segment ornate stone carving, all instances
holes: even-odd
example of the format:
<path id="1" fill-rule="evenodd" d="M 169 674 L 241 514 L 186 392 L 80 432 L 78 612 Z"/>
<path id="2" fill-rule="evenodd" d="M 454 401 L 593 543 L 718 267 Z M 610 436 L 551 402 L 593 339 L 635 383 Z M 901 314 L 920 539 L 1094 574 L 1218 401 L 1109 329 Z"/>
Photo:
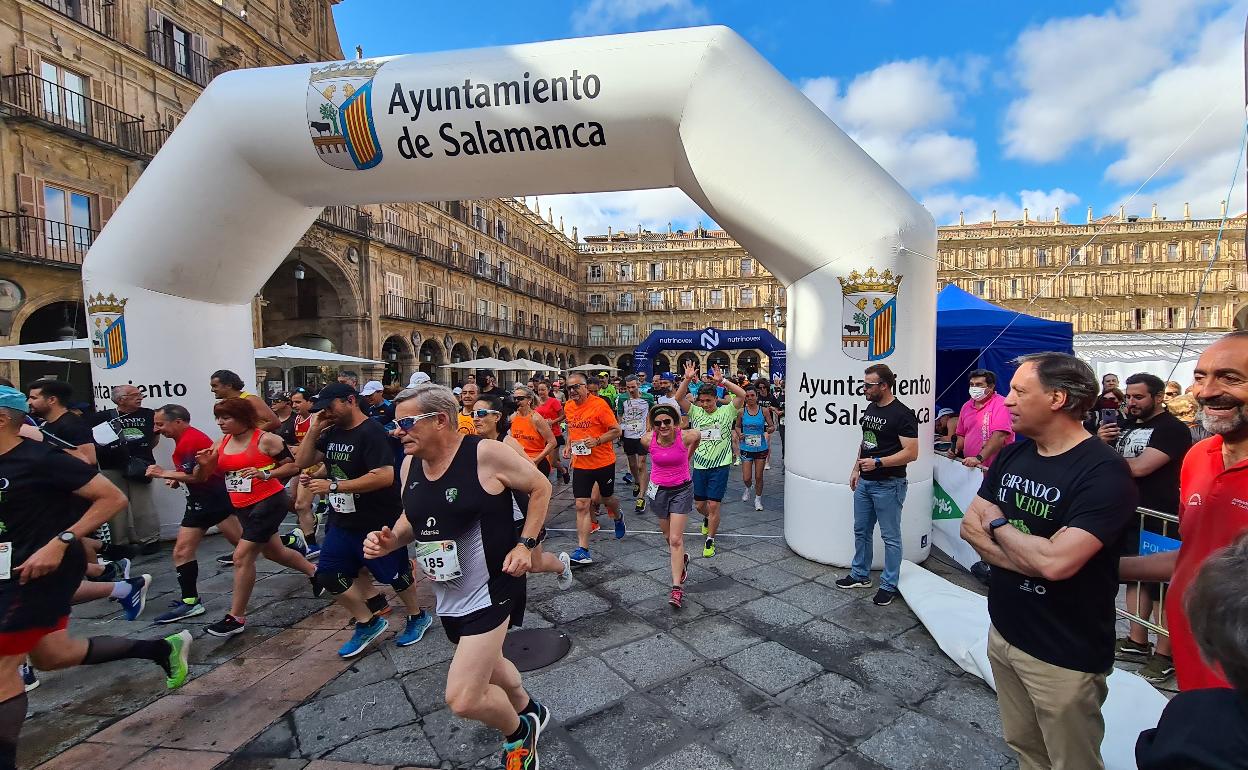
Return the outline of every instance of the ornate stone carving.
<path id="1" fill-rule="evenodd" d="M 210 60 L 210 68 L 214 77 L 225 72 L 243 68 L 245 64 L 244 51 L 239 47 L 229 43 L 218 48 L 218 55 Z"/>
<path id="2" fill-rule="evenodd" d="M 312 25 L 312 13 L 311 0 L 289 0 L 290 15 L 296 29 L 300 34 L 306 36 L 310 33 Z"/>
<path id="3" fill-rule="evenodd" d="M 325 230 L 314 226 L 307 231 L 300 240 L 297 246 L 316 250 L 328 255 L 334 253 L 334 242 L 332 237 Z"/>

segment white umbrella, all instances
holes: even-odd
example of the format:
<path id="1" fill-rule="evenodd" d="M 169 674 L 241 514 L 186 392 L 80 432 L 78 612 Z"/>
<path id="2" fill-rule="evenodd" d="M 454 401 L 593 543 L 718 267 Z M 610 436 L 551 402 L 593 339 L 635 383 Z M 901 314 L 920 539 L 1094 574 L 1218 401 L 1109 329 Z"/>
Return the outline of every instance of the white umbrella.
<path id="1" fill-rule="evenodd" d="M 609 365 L 595 364 L 586 364 L 568 369 L 569 372 L 592 372 L 611 371 L 616 372 L 621 370 L 617 367 L 614 367 Z"/>
<path id="2" fill-rule="evenodd" d="M 13 347 L 0 347 L 0 361 L 41 362 L 74 363 L 72 359 L 59 357 L 31 351 L 23 350 Z"/>
<path id="3" fill-rule="evenodd" d="M 276 346 L 257 348 L 255 352 L 256 363 L 261 366 L 275 366 L 283 368 L 292 368 L 302 366 L 319 366 L 331 364 L 370 364 L 385 365 L 381 361 L 284 344 Z"/>
<path id="4" fill-rule="evenodd" d="M 554 372 L 561 371 L 556 367 L 546 365 L 540 362 L 534 361 L 522 357 L 509 362 L 505 370 L 512 371 Z"/>
<path id="5" fill-rule="evenodd" d="M 91 352 L 91 344 L 89 339 L 85 338 L 23 344 L 4 348 L 0 348 L 0 353 L 8 353 L 14 351 L 21 351 L 38 353 L 53 356 L 58 356 L 64 359 L 82 363 L 89 363 Z"/>
<path id="6" fill-rule="evenodd" d="M 449 364 L 441 365 L 442 368 L 473 370 L 507 370 L 511 363 L 494 357 L 483 358 Z"/>

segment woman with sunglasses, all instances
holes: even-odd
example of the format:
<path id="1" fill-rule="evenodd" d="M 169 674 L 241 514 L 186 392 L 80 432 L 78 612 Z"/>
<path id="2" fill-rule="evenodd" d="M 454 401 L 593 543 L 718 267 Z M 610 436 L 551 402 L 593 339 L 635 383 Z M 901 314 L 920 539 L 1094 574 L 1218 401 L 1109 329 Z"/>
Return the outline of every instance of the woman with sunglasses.
<path id="1" fill-rule="evenodd" d="M 742 496 L 742 502 L 748 502 L 752 486 L 755 494 L 754 503 L 755 510 L 763 511 L 761 496 L 763 490 L 765 465 L 769 456 L 769 446 L 768 439 L 773 430 L 771 412 L 760 404 L 758 390 L 749 388 L 745 392 L 745 404 L 736 419 L 734 431 L 738 440 L 742 462 L 744 490 Z"/>
<path id="2" fill-rule="evenodd" d="M 537 460 L 511 432 L 521 407 L 525 402 L 517 400 L 518 410 L 510 419 L 502 413 L 503 398 L 492 394 L 482 394 L 476 402 L 473 417 L 477 435 L 484 439 L 501 441 L 532 462 L 548 477 L 550 468 L 543 458 L 549 448 L 544 438 L 542 453 Z M 558 586 L 562 591 L 570 588 L 573 582 L 569 556 L 565 551 L 557 557 L 544 551 L 542 546 L 547 534 L 544 526 L 537 538 L 537 546 L 531 550 L 532 565 L 529 573 L 558 573 Z M 518 534 L 527 516 L 529 499 L 527 494 L 512 491 L 513 517 L 516 523 Z M 522 596 L 519 602 L 520 618 L 523 612 L 524 601 Z M 541 420 L 541 416 L 531 412 L 530 418 Z M 516 393 L 518 397 L 521 391 L 528 388 L 518 387 Z M 549 444 L 553 446 L 553 435 L 549 435 Z"/>
<path id="3" fill-rule="evenodd" d="M 516 408 L 510 418 L 508 433 L 522 448 L 524 453 L 545 476 L 549 477 L 551 469 L 550 456 L 557 444 L 556 439 L 550 425 L 544 417 L 536 412 L 534 407 L 536 396 L 533 390 L 518 384 L 513 390 L 512 398 Z"/>
<path id="4" fill-rule="evenodd" d="M 652 431 L 640 439 L 649 456 L 650 461 L 645 488 L 645 497 L 649 511 L 657 517 L 662 531 L 669 545 L 672 585 L 668 603 L 676 609 L 681 609 L 689 557 L 685 550 L 683 539 L 687 518 L 693 511 L 693 492 L 691 460 L 701 438 L 700 430 L 680 430 L 680 412 L 668 404 L 659 404 L 651 409 L 649 415 Z"/>

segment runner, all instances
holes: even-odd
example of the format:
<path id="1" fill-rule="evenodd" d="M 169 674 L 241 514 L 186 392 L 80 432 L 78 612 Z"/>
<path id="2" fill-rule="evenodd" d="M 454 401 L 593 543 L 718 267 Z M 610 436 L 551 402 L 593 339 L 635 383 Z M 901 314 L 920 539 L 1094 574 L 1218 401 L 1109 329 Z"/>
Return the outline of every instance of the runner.
<path id="1" fill-rule="evenodd" d="M 284 544 L 297 550 L 302 542 L 305 557 L 311 561 L 319 558 L 320 548 L 317 535 L 318 525 L 317 507 L 326 505 L 324 499 L 314 494 L 300 482 L 300 476 L 295 476 L 287 483 L 287 490 L 294 500 L 298 527 L 282 540 Z M 290 399 L 293 415 L 289 436 L 282 436 L 292 450 L 301 445 L 314 419 L 311 413 L 312 401 L 301 387 L 292 392 Z M 319 477 L 322 473 L 322 468 L 314 466 L 306 471 L 308 476 Z"/>
<path id="2" fill-rule="evenodd" d="M 645 433 L 647 415 L 655 402 L 654 396 L 641 392 L 638 377 L 630 374 L 625 381 L 625 392 L 618 395 L 614 405 L 615 410 L 621 421 L 623 433 L 622 443 L 629 470 L 623 481 L 632 484 L 632 494 L 636 498 L 635 510 L 639 513 L 646 509 L 646 499 L 641 495 L 641 479 L 646 465 L 646 453 L 641 441 Z"/>
<path id="3" fill-rule="evenodd" d="M 71 597 L 84 575 L 85 556 L 79 540 L 126 506 L 125 496 L 95 468 L 45 443 L 21 437 L 20 429 L 28 412 L 27 398 L 15 388 L 0 386 L 0 478 L 6 482 L 0 500 L 0 517 L 6 542 L 0 556 L 0 768 L 16 768 L 17 744 L 27 709 L 27 694 L 19 670 L 28 654 L 35 667 L 47 671 L 128 659 L 149 659 L 165 669 L 167 687 L 174 690 L 186 682 L 191 635 L 186 631 L 158 640 L 136 640 L 108 635 L 76 640 L 67 633 Z M 71 498 L 76 496 L 90 503 L 85 513 L 79 517 Z"/>
<path id="4" fill-rule="evenodd" d="M 561 448 L 566 444 L 566 439 L 562 429 L 562 424 L 565 419 L 563 402 L 552 394 L 551 384 L 543 380 L 538 382 L 534 389 L 537 397 L 534 406 L 535 411 L 546 419 L 555 438 L 557 447 L 550 454 L 551 463 L 556 466 L 560 481 L 565 484 L 570 483 L 570 476 L 567 464 L 563 458 Z"/>
<path id="5" fill-rule="evenodd" d="M 470 381 L 462 387 L 459 400 L 462 406 L 458 413 L 458 419 L 457 428 L 459 433 L 466 435 L 475 435 L 475 425 L 473 421 L 472 414 L 479 391 L 475 382 Z"/>
<path id="6" fill-rule="evenodd" d="M 388 622 L 365 603 L 366 582 L 354 586 L 361 570 L 366 568 L 378 582 L 389 584 L 408 610 L 405 630 L 396 637 L 396 646 L 405 647 L 418 643 L 432 623 L 432 617 L 421 608 L 406 548 L 398 549 L 377 560 L 364 556 L 364 539 L 370 531 L 393 526 L 400 513 L 400 500 L 388 435 L 378 422 L 363 415 L 356 392 L 349 386 L 338 382 L 321 390 L 311 408 L 318 414 L 296 456 L 296 465 L 309 468 L 324 463 L 329 478 L 317 479 L 303 474 L 299 482 L 313 493 L 328 495 L 330 505 L 329 520 L 314 580 L 352 613 L 356 621 L 354 634 L 338 651 L 342 658 L 355 657 L 388 628 Z"/>
<path id="7" fill-rule="evenodd" d="M 68 382 L 52 379 L 40 379 L 27 386 L 29 411 L 43 421 L 39 428 L 45 434 L 50 434 L 73 447 L 69 452 L 93 467 L 97 465 L 96 448 L 89 424 L 85 419 L 69 410 L 67 405 L 72 397 L 72 386 Z"/>
<path id="8" fill-rule="evenodd" d="M 210 375 L 210 388 L 215 397 L 220 400 L 235 398 L 245 399 L 247 404 L 252 408 L 255 416 L 255 422 L 259 430 L 276 433 L 281 430 L 281 422 L 277 416 L 263 398 L 245 391 L 245 384 L 239 375 L 229 370 L 219 370 Z"/>
<path id="9" fill-rule="evenodd" d="M 748 502 L 752 486 L 755 493 L 754 507 L 758 512 L 763 510 L 762 496 L 765 464 L 769 455 L 769 438 L 773 430 L 772 418 L 768 409 L 760 404 L 758 390 L 751 388 L 746 390 L 744 407 L 735 419 L 734 434 L 739 442 L 744 488 L 741 502 Z"/>
<path id="10" fill-rule="evenodd" d="M 502 411 L 502 398 L 485 394 L 478 398 L 474 415 L 478 436 L 484 439 L 502 441 L 531 462 L 548 478 L 549 473 L 548 452 L 554 445 L 554 439 L 542 417 L 528 407 L 534 397 L 533 390 L 518 384 L 513 391 L 513 399 L 519 408 L 509 419 Z M 542 546 L 547 534 L 544 526 L 532 551 L 530 573 L 553 573 L 559 575 L 558 585 L 561 590 L 567 590 L 573 584 L 570 557 L 562 551 L 557 557 L 544 551 Z M 523 493 L 513 492 L 513 516 L 517 524 L 517 538 L 527 517 L 528 499 Z"/>
<path id="11" fill-rule="evenodd" d="M 169 610 L 156 618 L 154 622 L 163 624 L 203 614 L 206 610 L 199 598 L 197 583 L 198 576 L 197 547 L 210 527 L 216 526 L 231 545 L 237 546 L 243 532 L 226 489 L 224 477 L 220 471 L 210 474 L 196 460 L 197 453 L 213 448 L 213 440 L 190 424 L 191 416 L 185 407 L 175 404 L 167 404 L 156 411 L 155 429 L 159 434 L 174 441 L 175 447 L 172 454 L 173 468 L 168 470 L 154 464 L 148 468 L 148 477 L 162 479 L 171 487 L 184 486 L 187 493 L 186 507 L 175 543 L 172 556 L 182 597 L 172 602 Z"/>
<path id="12" fill-rule="evenodd" d="M 716 388 L 704 387 L 699 390 L 696 404 L 688 392 L 690 385 L 696 378 L 696 371 L 692 363 L 686 363 L 684 377 L 675 397 L 687 411 L 690 428 L 700 431 L 701 440 L 693 458 L 693 488 L 695 505 L 704 519 L 701 530 L 706 539 L 703 551 L 704 559 L 715 556 L 715 538 L 719 527 L 721 503 L 726 490 L 732 459 L 733 440 L 732 432 L 738 410 L 743 401 L 745 393 L 739 386 L 725 379 L 717 367 L 712 370 L 712 382 L 722 383 L 735 397 L 732 403 L 720 405 Z"/>
<path id="13" fill-rule="evenodd" d="M 571 459 L 573 467 L 572 482 L 576 508 L 578 547 L 571 556 L 571 562 L 584 565 L 593 562 L 588 546 L 594 512 L 594 498 L 595 487 L 615 524 L 615 539 L 623 538 L 626 533 L 624 518 L 614 493 L 616 455 L 612 444 L 621 432 L 613 410 L 602 397 L 591 395 L 584 375 L 574 372 L 569 375 L 566 386 L 570 398 L 565 405 L 570 444 L 563 449 L 564 459 Z"/>
<path id="14" fill-rule="evenodd" d="M 683 587 L 687 576 L 689 556 L 684 547 L 684 530 L 688 516 L 693 510 L 693 485 L 690 461 L 702 437 L 698 430 L 681 430 L 679 410 L 663 403 L 651 409 L 649 415 L 652 432 L 642 437 L 641 442 L 649 454 L 650 464 L 645 494 L 650 512 L 657 517 L 670 549 L 672 585 L 668 604 L 679 610 L 683 602 Z"/>
<path id="15" fill-rule="evenodd" d="M 532 464 L 498 443 L 458 433 L 458 409 L 453 396 L 444 386 L 424 385 L 400 395 L 396 414 L 408 458 L 403 468 L 403 515 L 395 526 L 368 534 L 364 555 L 375 559 L 417 540 L 417 563 L 432 582 L 444 631 L 456 648 L 447 677 L 445 699 L 453 714 L 497 729 L 506 736 L 502 764 L 510 770 L 538 770 L 537 739 L 550 720 L 550 711 L 530 698 L 514 665 L 503 656 L 502 648 L 508 627 L 517 620 L 513 610 L 548 510 L 551 488 Z M 520 544 L 516 542 L 510 490 L 529 495 L 529 507 Z"/>
<path id="16" fill-rule="evenodd" d="M 778 427 L 781 414 L 780 406 L 769 382 L 756 373 L 754 377 L 758 380 L 754 383 L 754 388 L 757 392 L 758 402 L 763 409 L 774 432 Z M 763 470 L 771 470 L 770 459 L 770 446 Z"/>
<path id="17" fill-rule="evenodd" d="M 246 610 L 256 579 L 256 558 L 262 554 L 270 560 L 300 572 L 309 578 L 315 597 L 323 593 L 314 578 L 315 568 L 305 557 L 281 543 L 276 533 L 290 506 L 282 482 L 300 471 L 296 463 L 278 459 L 289 452 L 279 436 L 254 428 L 256 418 L 254 407 L 242 398 L 227 398 L 214 405 L 216 421 L 224 436 L 215 447 L 197 452 L 196 459 L 205 478 L 223 472 L 225 485 L 241 527 L 241 537 L 235 548 L 233 560 L 234 574 L 231 610 L 221 620 L 206 627 L 207 633 L 225 638 L 245 631 Z"/>

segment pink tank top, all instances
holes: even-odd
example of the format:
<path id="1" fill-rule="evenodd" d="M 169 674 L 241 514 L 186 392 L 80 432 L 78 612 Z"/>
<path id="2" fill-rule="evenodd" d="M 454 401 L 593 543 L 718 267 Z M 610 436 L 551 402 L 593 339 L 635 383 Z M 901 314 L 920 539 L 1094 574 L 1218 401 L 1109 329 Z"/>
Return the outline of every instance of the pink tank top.
<path id="1" fill-rule="evenodd" d="M 679 486 L 691 480 L 691 475 L 689 457 L 679 429 L 673 444 L 667 447 L 661 446 L 656 432 L 653 431 L 649 451 L 651 459 L 651 470 L 650 481 L 661 487 L 672 487 Z"/>

